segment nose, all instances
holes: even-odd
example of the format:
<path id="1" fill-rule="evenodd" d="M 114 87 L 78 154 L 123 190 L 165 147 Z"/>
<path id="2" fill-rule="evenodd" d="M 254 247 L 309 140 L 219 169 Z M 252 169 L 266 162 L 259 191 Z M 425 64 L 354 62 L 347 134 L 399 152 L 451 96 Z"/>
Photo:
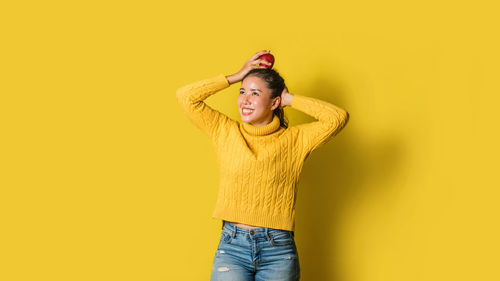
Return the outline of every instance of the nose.
<path id="1" fill-rule="evenodd" d="M 243 101 L 245 104 L 249 104 L 250 102 L 250 95 L 244 95 L 244 97 Z"/>

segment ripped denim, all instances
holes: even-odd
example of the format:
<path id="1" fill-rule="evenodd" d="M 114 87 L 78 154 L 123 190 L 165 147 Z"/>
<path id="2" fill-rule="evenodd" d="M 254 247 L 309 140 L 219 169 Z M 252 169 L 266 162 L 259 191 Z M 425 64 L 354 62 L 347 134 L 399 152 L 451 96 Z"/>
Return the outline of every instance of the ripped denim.
<path id="1" fill-rule="evenodd" d="M 286 230 L 268 228 L 264 228 L 247 229 L 236 226 L 228 221 L 223 222 L 220 241 L 213 262 L 213 264 L 210 281 L 298 281 L 300 278 L 300 269 L 298 253 L 294 238 L 294 232 Z"/>

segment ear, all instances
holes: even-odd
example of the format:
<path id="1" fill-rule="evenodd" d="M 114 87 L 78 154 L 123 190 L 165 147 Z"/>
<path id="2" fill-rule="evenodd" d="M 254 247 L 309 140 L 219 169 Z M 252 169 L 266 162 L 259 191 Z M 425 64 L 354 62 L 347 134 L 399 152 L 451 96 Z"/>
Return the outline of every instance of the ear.
<path id="1" fill-rule="evenodd" d="M 281 105 L 281 96 L 276 97 L 273 101 L 272 106 L 271 108 L 272 110 L 273 111 Z"/>

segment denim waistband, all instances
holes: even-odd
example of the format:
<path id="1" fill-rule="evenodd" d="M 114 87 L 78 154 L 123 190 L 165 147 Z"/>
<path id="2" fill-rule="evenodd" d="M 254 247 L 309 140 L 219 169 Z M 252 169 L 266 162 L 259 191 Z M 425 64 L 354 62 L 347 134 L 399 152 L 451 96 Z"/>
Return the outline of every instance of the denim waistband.
<path id="1" fill-rule="evenodd" d="M 248 234 L 252 231 L 252 234 L 265 233 L 265 234 L 269 233 L 273 234 L 281 232 L 289 232 L 293 234 L 295 233 L 292 231 L 280 229 L 261 227 L 249 229 L 239 227 L 228 221 L 223 220 L 223 224 L 222 228 L 223 230 L 225 229 L 235 234 L 238 233 L 244 234 Z"/>

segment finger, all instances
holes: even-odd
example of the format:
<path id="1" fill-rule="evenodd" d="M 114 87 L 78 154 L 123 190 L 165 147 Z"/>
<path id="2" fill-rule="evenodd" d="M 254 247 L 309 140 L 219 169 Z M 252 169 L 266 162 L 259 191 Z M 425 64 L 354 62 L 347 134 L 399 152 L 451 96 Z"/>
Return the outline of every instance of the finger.
<path id="1" fill-rule="evenodd" d="M 271 64 L 271 63 L 265 60 L 261 59 L 260 60 L 256 60 L 251 63 L 250 66 L 253 68 L 268 68 Z M 266 63 L 267 65 L 267 66 L 265 65 Z"/>
<path id="2" fill-rule="evenodd" d="M 252 56 L 252 58 L 250 59 L 254 60 L 258 58 L 259 56 L 270 52 L 267 50 L 263 50 L 265 51 L 261 51 Z"/>
<path id="3" fill-rule="evenodd" d="M 261 64 L 267 63 L 269 63 L 265 60 L 259 59 L 261 60 L 256 60 L 251 64 L 257 66 L 261 66 Z"/>
<path id="4" fill-rule="evenodd" d="M 260 59 L 255 61 L 259 62 L 257 63 L 263 63 L 271 65 L 270 64 L 272 63 L 268 61 L 263 59 Z"/>
<path id="5" fill-rule="evenodd" d="M 258 68 L 269 68 L 269 66 L 261 65 L 259 64 L 254 67 Z"/>

